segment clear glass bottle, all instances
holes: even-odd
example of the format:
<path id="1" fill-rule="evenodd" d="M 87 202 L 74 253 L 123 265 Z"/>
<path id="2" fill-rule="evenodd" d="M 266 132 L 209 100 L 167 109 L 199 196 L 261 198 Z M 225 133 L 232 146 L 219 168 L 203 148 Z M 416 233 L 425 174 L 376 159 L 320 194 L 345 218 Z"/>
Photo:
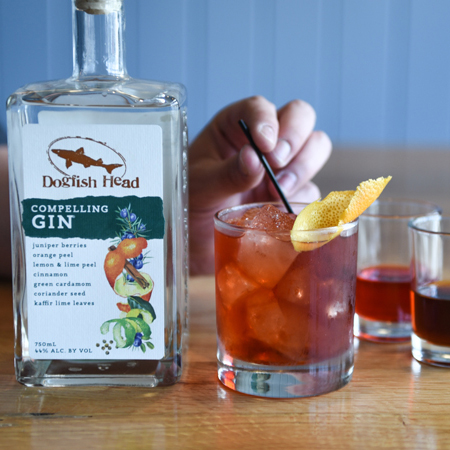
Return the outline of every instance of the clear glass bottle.
<path id="1" fill-rule="evenodd" d="M 74 70 L 70 79 L 27 85 L 10 95 L 7 104 L 8 144 L 9 157 L 15 339 L 15 365 L 17 380 L 29 386 L 112 385 L 160 386 L 174 384 L 181 376 L 181 350 L 187 315 L 187 149 L 186 90 L 181 84 L 143 81 L 131 78 L 125 68 L 123 0 L 73 0 Z"/>

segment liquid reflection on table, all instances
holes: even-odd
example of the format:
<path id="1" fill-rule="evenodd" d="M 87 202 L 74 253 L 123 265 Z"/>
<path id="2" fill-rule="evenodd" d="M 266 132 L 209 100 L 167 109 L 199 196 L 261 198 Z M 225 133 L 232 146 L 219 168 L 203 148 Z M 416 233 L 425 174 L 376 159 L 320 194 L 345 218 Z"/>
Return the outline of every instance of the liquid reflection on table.
<path id="1" fill-rule="evenodd" d="M 13 331 L 10 283 L 0 283 L 0 449 L 129 449 L 212 449 L 249 448 L 274 449 L 295 448 L 316 449 L 320 448 L 347 449 L 437 449 L 450 448 L 450 370 L 421 365 L 410 357 L 410 348 L 408 344 L 383 345 L 366 342 L 357 342 L 355 371 L 351 383 L 339 391 L 313 398 L 281 400 L 264 399 L 238 394 L 222 386 L 217 380 L 215 357 L 216 347 L 214 305 L 214 281 L 212 277 L 191 279 L 190 294 L 190 336 L 184 373 L 181 382 L 174 386 L 160 389 L 95 387 L 65 388 L 29 388 L 16 383 L 13 370 Z"/>

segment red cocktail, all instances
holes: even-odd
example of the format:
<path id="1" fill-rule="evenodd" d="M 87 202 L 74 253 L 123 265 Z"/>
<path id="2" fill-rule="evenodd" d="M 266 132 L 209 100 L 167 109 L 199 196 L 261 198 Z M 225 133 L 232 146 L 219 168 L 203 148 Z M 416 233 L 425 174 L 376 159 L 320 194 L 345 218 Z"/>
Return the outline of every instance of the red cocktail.
<path id="1" fill-rule="evenodd" d="M 343 225 L 341 234 L 328 242 L 324 241 L 324 234 L 336 233 L 337 229 L 308 231 L 309 251 L 296 252 L 291 241 L 291 230 L 295 218 L 279 211 L 272 206 L 248 205 L 221 211 L 215 218 L 215 242 L 216 300 L 218 343 L 219 377 L 224 384 L 233 389 L 252 394 L 281 397 L 314 395 L 336 389 L 349 382 L 353 367 L 353 322 L 356 276 L 357 222 Z M 316 244 L 310 240 L 313 233 L 317 233 Z M 284 392 L 274 394 L 275 386 Z"/>

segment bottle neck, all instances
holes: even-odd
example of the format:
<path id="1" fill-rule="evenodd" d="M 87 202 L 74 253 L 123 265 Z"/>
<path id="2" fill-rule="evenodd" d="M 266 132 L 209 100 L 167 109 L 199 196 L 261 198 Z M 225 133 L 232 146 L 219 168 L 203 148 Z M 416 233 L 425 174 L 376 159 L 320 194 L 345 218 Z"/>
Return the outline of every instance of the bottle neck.
<path id="1" fill-rule="evenodd" d="M 124 34 L 125 24 L 122 0 L 73 0 L 73 57 L 74 61 L 73 78 L 80 80 L 99 79 L 115 80 L 127 77 L 125 62 L 125 55 Z"/>

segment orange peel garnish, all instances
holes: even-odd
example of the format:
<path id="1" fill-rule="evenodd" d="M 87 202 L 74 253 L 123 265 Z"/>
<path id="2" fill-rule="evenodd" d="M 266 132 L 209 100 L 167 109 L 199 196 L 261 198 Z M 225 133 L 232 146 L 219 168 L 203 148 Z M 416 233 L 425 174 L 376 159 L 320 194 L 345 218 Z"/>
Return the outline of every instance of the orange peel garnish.
<path id="1" fill-rule="evenodd" d="M 361 183 L 355 191 L 333 191 L 323 200 L 320 199 L 308 205 L 298 214 L 291 232 L 291 240 L 295 250 L 299 252 L 312 250 L 321 246 L 338 236 L 341 232 L 344 224 L 352 222 L 364 212 L 379 196 L 392 177 L 390 176 L 385 178 L 381 177 L 374 180 L 370 179 Z"/>
<path id="2" fill-rule="evenodd" d="M 371 179 L 360 183 L 351 199 L 349 204 L 340 217 L 339 225 L 352 222 L 364 212 L 379 196 L 391 179 L 393 177 L 389 176 L 385 178 L 381 177 L 374 180 Z"/>

